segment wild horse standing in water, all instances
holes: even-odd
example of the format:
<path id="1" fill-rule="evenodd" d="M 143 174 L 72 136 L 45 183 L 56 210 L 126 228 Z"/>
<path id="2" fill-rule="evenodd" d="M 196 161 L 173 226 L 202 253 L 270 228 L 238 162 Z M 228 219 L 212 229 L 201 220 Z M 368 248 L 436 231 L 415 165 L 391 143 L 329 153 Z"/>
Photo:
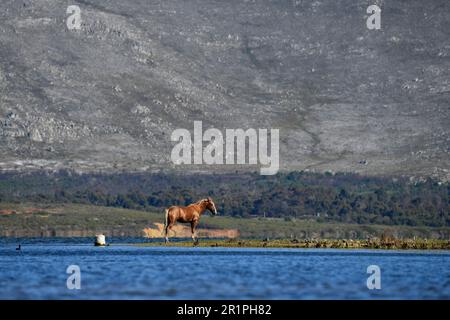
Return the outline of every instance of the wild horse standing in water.
<path id="1" fill-rule="evenodd" d="M 209 196 L 207 199 L 203 199 L 195 203 L 185 207 L 181 206 L 173 206 L 165 210 L 165 221 L 164 230 L 165 242 L 168 242 L 168 234 L 171 229 L 176 222 L 190 223 L 191 225 L 192 238 L 194 242 L 198 241 L 195 236 L 195 228 L 199 222 L 200 216 L 208 209 L 212 214 L 217 215 L 217 210 L 215 205 L 212 199 Z"/>

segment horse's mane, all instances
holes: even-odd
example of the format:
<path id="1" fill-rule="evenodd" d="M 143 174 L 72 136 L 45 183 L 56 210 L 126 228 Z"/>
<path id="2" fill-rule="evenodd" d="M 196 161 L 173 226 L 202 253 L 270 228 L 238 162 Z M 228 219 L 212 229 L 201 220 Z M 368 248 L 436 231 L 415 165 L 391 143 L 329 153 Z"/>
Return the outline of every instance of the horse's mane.
<path id="1" fill-rule="evenodd" d="M 202 199 L 198 201 L 187 206 L 198 205 L 199 205 L 204 202 L 208 200 L 206 199 Z"/>

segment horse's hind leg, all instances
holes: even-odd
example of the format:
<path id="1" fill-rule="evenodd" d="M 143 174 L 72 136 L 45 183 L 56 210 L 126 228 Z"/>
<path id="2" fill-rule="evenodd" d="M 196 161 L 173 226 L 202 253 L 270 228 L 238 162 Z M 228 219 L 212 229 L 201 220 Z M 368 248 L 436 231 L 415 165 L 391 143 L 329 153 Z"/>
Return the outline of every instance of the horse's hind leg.
<path id="1" fill-rule="evenodd" d="M 165 241 L 166 243 L 169 242 L 169 232 L 172 230 L 173 231 L 172 229 L 173 225 L 174 224 L 170 223 L 166 226 L 165 235 Z"/>
<path id="2" fill-rule="evenodd" d="M 167 225 L 165 228 L 165 232 L 164 230 L 165 234 L 164 233 L 165 237 L 165 243 L 168 243 L 169 241 L 168 235 L 169 229 L 168 231 L 169 226 Z"/>

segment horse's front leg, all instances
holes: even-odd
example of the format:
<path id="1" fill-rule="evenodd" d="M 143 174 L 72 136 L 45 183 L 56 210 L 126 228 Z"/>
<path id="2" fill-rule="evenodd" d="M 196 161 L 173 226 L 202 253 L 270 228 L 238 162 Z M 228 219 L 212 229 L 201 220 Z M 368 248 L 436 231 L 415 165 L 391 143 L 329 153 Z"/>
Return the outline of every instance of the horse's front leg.
<path id="1" fill-rule="evenodd" d="M 191 236 L 194 243 L 198 243 L 198 239 L 196 238 L 195 229 L 198 223 L 198 220 L 197 222 L 196 220 L 191 222 L 191 230 L 192 234 Z"/>

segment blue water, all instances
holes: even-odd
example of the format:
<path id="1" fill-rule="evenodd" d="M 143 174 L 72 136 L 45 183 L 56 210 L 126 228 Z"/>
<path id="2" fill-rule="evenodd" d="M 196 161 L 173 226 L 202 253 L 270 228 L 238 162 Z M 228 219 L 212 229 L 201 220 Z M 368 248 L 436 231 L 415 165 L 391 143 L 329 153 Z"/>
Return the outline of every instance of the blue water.
<path id="1" fill-rule="evenodd" d="M 113 239 L 110 247 L 94 247 L 91 239 L 4 239 L 0 240 L 0 299 L 450 299 L 450 251 L 392 251 L 370 250 L 296 249 L 269 249 L 140 247 L 131 245 L 141 239 Z M 81 290 L 69 290 L 65 282 L 69 276 L 65 271 L 69 265 L 79 265 L 81 272 Z M 381 290 L 368 290 L 366 283 L 368 276 L 366 272 L 369 265 L 378 265 L 381 270 Z M 20 241 L 23 250 L 14 250 Z"/>

